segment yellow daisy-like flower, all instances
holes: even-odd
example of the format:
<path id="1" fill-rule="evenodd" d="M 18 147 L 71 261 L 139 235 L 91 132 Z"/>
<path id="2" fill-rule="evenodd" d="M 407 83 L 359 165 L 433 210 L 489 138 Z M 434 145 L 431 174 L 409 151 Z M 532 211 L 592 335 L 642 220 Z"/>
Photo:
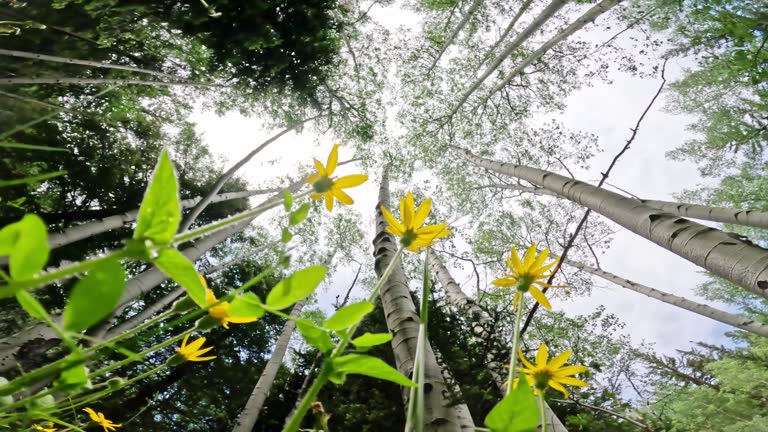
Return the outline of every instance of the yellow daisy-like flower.
<path id="1" fill-rule="evenodd" d="M 45 425 L 43 426 L 37 424 L 33 424 L 32 427 L 35 431 L 46 432 L 55 432 L 58 430 L 54 428 L 53 429 L 53 424 L 52 422 L 48 422 L 43 424 Z"/>
<path id="2" fill-rule="evenodd" d="M 325 166 L 315 158 L 314 163 L 317 172 L 308 177 L 306 181 L 312 185 L 314 192 L 309 195 L 314 200 L 324 198 L 326 207 L 329 212 L 333 209 L 334 200 L 337 200 L 343 204 L 350 205 L 354 203 L 353 199 L 346 193 L 342 189 L 350 188 L 358 186 L 367 181 L 368 176 L 363 174 L 358 174 L 350 175 L 338 178 L 332 177 L 338 163 L 338 150 L 339 144 L 335 144 L 328 158 Z"/>
<path id="3" fill-rule="evenodd" d="M 563 385 L 586 387 L 587 383 L 571 376 L 587 371 L 589 367 L 583 366 L 563 366 L 573 353 L 569 350 L 558 355 L 548 362 L 548 349 L 545 344 L 541 344 L 537 352 L 535 360 L 536 365 L 531 364 L 524 356 L 521 349 L 519 356 L 525 368 L 516 368 L 521 371 L 530 385 L 534 387 L 536 394 L 546 389 L 548 386 L 562 393 L 566 399 L 570 396 Z"/>
<path id="4" fill-rule="evenodd" d="M 254 322 L 258 320 L 258 317 L 231 317 L 228 312 L 231 303 L 223 301 L 208 309 L 209 316 L 220 322 L 225 329 L 229 329 L 229 323 L 241 324 Z M 209 306 L 218 302 L 213 291 L 207 287 L 207 284 L 203 283 L 206 287 L 206 301 Z"/>
<path id="5" fill-rule="evenodd" d="M 549 249 L 544 249 L 541 253 L 537 255 L 536 245 L 532 244 L 527 250 L 522 261 L 513 247 L 511 251 L 510 257 L 506 259 L 507 266 L 512 271 L 504 277 L 492 281 L 493 285 L 501 287 L 515 287 L 514 306 L 516 306 L 522 294 L 529 291 L 537 302 L 547 309 L 551 309 L 551 305 L 546 297 L 539 287 L 544 288 L 551 286 L 544 281 L 551 276 L 551 273 L 546 273 L 558 262 L 558 258 L 548 264 L 544 264 L 549 254 Z"/>
<path id="6" fill-rule="evenodd" d="M 104 414 L 100 412 L 97 412 L 90 408 L 87 407 L 82 410 L 88 413 L 92 421 L 103 427 L 105 432 L 114 431 L 118 428 L 122 426 L 122 424 L 116 424 L 109 420 L 105 418 Z"/>
<path id="7" fill-rule="evenodd" d="M 385 207 L 381 207 L 383 215 L 388 224 L 387 231 L 401 238 L 400 243 L 410 251 L 418 253 L 420 248 L 429 247 L 434 240 L 447 236 L 452 233 L 446 229 L 447 224 L 440 224 L 423 226 L 423 225 L 431 210 L 431 199 L 427 198 L 416 208 L 412 193 L 408 192 L 405 198 L 400 200 L 400 214 L 402 222 L 398 221 Z"/>
<path id="8" fill-rule="evenodd" d="M 213 349 L 213 347 L 202 348 L 206 340 L 206 337 L 201 337 L 190 344 L 187 344 L 189 337 L 188 333 L 183 340 L 180 348 L 176 349 L 177 354 L 182 357 L 187 361 L 198 362 L 215 359 L 217 357 L 215 356 L 200 357 L 204 354 Z"/>

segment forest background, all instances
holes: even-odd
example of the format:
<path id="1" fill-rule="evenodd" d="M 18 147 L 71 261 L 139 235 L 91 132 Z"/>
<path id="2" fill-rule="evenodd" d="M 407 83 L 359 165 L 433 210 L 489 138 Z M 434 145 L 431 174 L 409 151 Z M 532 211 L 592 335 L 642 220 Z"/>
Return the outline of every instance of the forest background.
<path id="1" fill-rule="evenodd" d="M 368 173 L 370 181 L 354 191 L 355 205 L 321 216 L 319 211 L 297 227 L 289 244 L 295 267 L 330 262 L 331 275 L 303 316 L 320 323 L 345 301 L 364 298 L 375 280 L 370 245 L 382 167 L 389 164 L 394 200 L 408 190 L 433 199 L 435 213 L 450 223 L 454 236 L 434 248 L 459 283 L 507 334 L 514 318 L 509 295 L 489 285 L 500 274 L 503 254 L 535 242 L 558 256 L 583 215 L 578 206 L 464 163 L 447 145 L 458 145 L 494 159 L 514 161 L 595 183 L 618 152 L 631 140 L 605 187 L 646 198 L 762 211 L 766 207 L 763 146 L 768 135 L 765 7 L 751 1 L 600 2 L 605 12 L 517 72 L 540 46 L 597 3 L 565 3 L 504 59 L 500 52 L 556 2 L 304 2 L 301 6 L 278 2 L 162 3 L 105 1 L 5 2 L 0 12 L 2 178 L 0 225 L 14 222 L 27 212 L 40 215 L 53 232 L 138 208 L 160 149 L 168 146 L 178 174 L 182 199 L 205 195 L 226 169 L 276 133 L 291 129 L 223 184 L 221 191 L 273 190 L 305 177 L 312 157 L 323 160 L 334 142 L 341 142 L 342 159 L 356 159 L 342 171 Z M 590 388 L 572 394 L 571 402 L 549 402 L 568 430 L 768 430 L 763 412 L 768 402 L 766 340 L 628 291 L 565 264 L 552 300 L 555 312 L 540 311 L 525 339 L 527 354 L 541 343 L 574 351 L 578 364 L 591 365 Z M 283 320 L 271 316 L 253 324 L 211 333 L 219 358 L 141 381 L 99 404 L 112 418 L 130 419 L 131 430 L 232 430 L 285 329 Z M 570 253 L 570 258 L 637 282 L 765 323 L 765 301 L 593 214 Z M 431 297 L 430 340 L 455 381 L 452 403 L 464 400 L 478 426 L 498 398 L 485 370 L 485 348 L 469 338 L 471 322 L 436 283 Z M 332 430 L 389 430 L 402 428 L 405 417 L 396 384 L 356 377 L 322 395 Z M 278 258 L 281 215 L 274 215 L 203 253 L 198 269 L 237 260 L 208 281 L 214 289 L 237 286 Z M 291 340 L 253 430 L 278 430 L 301 392 L 317 352 L 296 336 Z M 4 370 L 11 379 L 20 364 L 26 371 L 62 356 L 52 338 L 19 338 L 34 322 L 12 300 L 3 306 Z M 48 265 L 70 262 L 113 248 L 131 235 L 126 226 L 55 249 Z M 102 327 L 106 333 L 177 291 L 170 281 L 140 297 Z M 63 283 L 35 292 L 52 314 L 62 309 L 72 284 Z M 243 199 L 210 205 L 195 223 L 204 224 L 248 207 Z M 728 224 L 722 228 L 765 247 L 765 230 Z M 404 266 L 418 291 L 420 262 L 409 255 Z M 378 310 L 365 323 L 366 331 L 388 330 Z M 86 65 L 33 57 L 37 53 L 92 62 Z M 492 72 L 475 90 L 465 92 L 484 69 Z M 397 366 L 384 346 L 371 351 Z M 105 69 L 98 62 L 144 70 Z M 24 145 L 63 149 L 67 152 L 41 151 Z M 129 276 L 139 275 L 145 267 L 127 267 Z M 158 342 L 148 337 L 133 348 Z M 520 11 L 519 22 L 501 37 Z M 663 84 L 660 99 L 650 102 Z"/>

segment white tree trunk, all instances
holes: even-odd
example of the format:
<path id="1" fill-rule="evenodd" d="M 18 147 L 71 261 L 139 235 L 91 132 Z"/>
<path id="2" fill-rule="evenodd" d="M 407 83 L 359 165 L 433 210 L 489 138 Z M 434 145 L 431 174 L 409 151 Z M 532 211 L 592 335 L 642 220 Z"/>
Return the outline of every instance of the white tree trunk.
<path id="1" fill-rule="evenodd" d="M 446 384 L 449 388 L 454 398 L 459 399 L 463 398 L 459 384 L 455 379 L 450 371 L 446 366 L 441 353 L 437 349 L 433 349 L 438 366 L 440 367 L 443 378 Z M 475 432 L 475 425 L 470 410 L 466 404 L 459 404 L 454 406 L 455 414 L 459 422 L 462 432 Z"/>
<path id="2" fill-rule="evenodd" d="M 443 288 L 450 303 L 456 307 L 465 317 L 470 319 L 473 333 L 477 341 L 483 344 L 490 338 L 497 338 L 494 328 L 495 324 L 492 318 L 470 298 L 462 291 L 440 259 L 435 253 L 431 253 L 429 265 L 437 280 Z M 489 372 L 495 384 L 501 393 L 505 395 L 506 389 L 505 382 L 507 377 L 501 373 L 503 366 L 498 363 L 492 354 L 488 353 L 486 360 Z M 557 416 L 552 411 L 549 405 L 545 401 L 545 407 L 547 423 L 547 430 L 553 432 L 568 432 Z M 498 341 L 500 345 L 504 345 L 502 341 Z"/>
<path id="3" fill-rule="evenodd" d="M 513 79 L 519 75 L 526 67 L 543 56 L 548 50 L 569 37 L 621 2 L 623 0 L 603 0 L 591 8 L 579 18 L 541 46 L 524 60 L 514 69 L 491 91 L 490 96 L 499 91 Z"/>
<path id="4" fill-rule="evenodd" d="M 481 62 L 481 64 L 488 59 L 492 57 L 495 51 L 498 47 L 507 37 L 514 29 L 514 27 L 519 20 L 525 12 L 530 6 L 533 0 L 525 0 L 502 34 L 492 46 L 488 51 Z"/>
<path id="5" fill-rule="evenodd" d="M 453 42 L 461 31 L 467 24 L 474 13 L 478 10 L 482 3 L 482 0 L 474 0 L 467 10 L 446 41 L 443 43 L 441 48 L 426 74 L 428 76 L 435 67 L 446 50 Z"/>
<path id="6" fill-rule="evenodd" d="M 239 415 L 236 422 L 233 432 L 250 432 L 256 424 L 261 410 L 270 392 L 272 386 L 283 360 L 296 325 L 294 320 L 287 320 L 277 341 L 274 350 L 248 400 L 245 406 Z M 298 317 L 306 302 L 306 298 L 296 303 L 291 312 L 291 317 Z"/>
<path id="7" fill-rule="evenodd" d="M 155 71 L 130 66 L 110 64 L 106 63 L 62 57 L 48 55 L 44 54 L 4 49 L 0 49 L 0 55 L 12 56 L 15 57 L 54 62 L 90 66 L 101 68 L 113 69 L 129 71 L 168 78 L 174 80 L 180 77 L 171 75 Z"/>
<path id="8" fill-rule="evenodd" d="M 616 193 L 595 187 L 586 183 L 539 169 L 480 158 L 465 150 L 459 149 L 460 153 L 468 160 L 479 166 L 504 175 L 519 178 L 554 192 L 563 197 L 592 210 L 635 233 L 712 272 L 764 298 L 768 298 L 768 250 L 761 248 L 746 240 L 662 211 Z"/>
<path id="9" fill-rule="evenodd" d="M 325 116 L 325 114 L 321 114 L 304 119 L 272 136 L 257 147 L 236 163 L 218 178 L 215 183 L 202 199 L 201 199 L 183 220 L 178 230 L 180 233 L 187 231 L 197 218 L 227 181 L 231 179 L 237 172 L 241 168 L 263 149 L 284 135 L 301 127 L 306 123 Z"/>
<path id="10" fill-rule="evenodd" d="M 567 3 L 567 0 L 552 0 L 548 6 L 521 32 L 517 36 L 514 40 L 509 43 L 505 48 L 486 69 L 481 75 L 462 95 L 459 100 L 452 109 L 451 116 L 455 115 L 458 111 L 468 99 L 499 66 L 517 49 L 538 30 L 556 13 Z"/>
<path id="11" fill-rule="evenodd" d="M 755 227 L 768 229 L 768 212 L 745 209 L 734 209 L 718 207 L 711 207 L 702 205 L 655 200 L 650 200 L 640 199 L 642 203 L 667 212 L 695 219 L 706 220 L 723 223 Z"/>
<path id="12" fill-rule="evenodd" d="M 733 314 L 668 293 L 644 285 L 618 276 L 608 272 L 589 266 L 585 264 L 566 259 L 564 262 L 571 266 L 602 278 L 615 284 L 647 296 L 731 326 L 745 330 L 761 336 L 768 337 L 768 325 L 762 324 L 751 319 Z"/>
<path id="13" fill-rule="evenodd" d="M 414 369 L 420 321 L 409 290 L 402 265 L 397 264 L 387 282 L 381 289 L 380 296 L 388 328 L 393 337 L 391 342 L 395 358 L 396 368 L 404 375 L 410 377 Z M 431 432 L 461 432 L 461 426 L 454 407 L 446 397 L 448 390 L 430 345 L 427 342 L 424 366 L 425 384 L 424 389 L 425 421 L 425 430 Z M 385 169 L 379 193 L 379 201 L 376 208 L 376 236 L 373 241 L 376 274 L 380 277 L 395 256 L 399 244 L 394 237 L 385 231 L 387 224 L 380 209 L 382 205 L 390 209 L 388 177 Z M 405 407 L 408 407 L 409 389 L 403 389 L 402 394 Z"/>

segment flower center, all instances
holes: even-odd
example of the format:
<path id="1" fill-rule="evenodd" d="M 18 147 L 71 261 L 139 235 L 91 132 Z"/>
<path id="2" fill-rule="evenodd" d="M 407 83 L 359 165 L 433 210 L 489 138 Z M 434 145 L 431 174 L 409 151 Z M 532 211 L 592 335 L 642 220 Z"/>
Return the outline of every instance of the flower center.
<path id="1" fill-rule="evenodd" d="M 316 193 L 325 193 L 329 191 L 333 185 L 333 180 L 328 177 L 322 177 L 313 183 L 312 187 Z"/>
<path id="2" fill-rule="evenodd" d="M 518 278 L 518 283 L 516 287 L 517 291 L 523 292 L 527 292 L 529 289 L 534 280 L 533 276 L 527 275 L 523 275 Z"/>
<path id="3" fill-rule="evenodd" d="M 534 379 L 534 386 L 539 390 L 543 390 L 547 388 L 548 384 L 552 377 L 552 373 L 549 369 L 543 368 L 535 371 L 533 375 Z"/>
<path id="4" fill-rule="evenodd" d="M 405 247 L 409 247 L 417 238 L 417 235 L 414 230 L 410 229 L 405 231 L 400 240 L 401 245 Z"/>

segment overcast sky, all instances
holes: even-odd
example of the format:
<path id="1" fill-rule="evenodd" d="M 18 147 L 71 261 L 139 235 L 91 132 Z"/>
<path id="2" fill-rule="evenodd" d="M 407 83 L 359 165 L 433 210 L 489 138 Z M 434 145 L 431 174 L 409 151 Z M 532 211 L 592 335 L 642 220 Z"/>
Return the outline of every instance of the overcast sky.
<path id="1" fill-rule="evenodd" d="M 627 325 L 627 331 L 635 342 L 646 341 L 655 343 L 659 351 L 669 353 L 675 349 L 686 348 L 694 341 L 725 343 L 723 334 L 729 328 L 684 310 L 675 308 L 600 280 L 597 280 L 591 296 L 553 302 L 553 308 L 571 315 L 591 313 L 599 305 L 605 305 L 608 312 L 617 314 Z M 664 99 L 662 95 L 645 119 L 631 148 L 614 169 L 608 181 L 641 197 L 671 200 L 672 194 L 697 185 L 702 180 L 693 164 L 666 160 L 665 153 L 682 143 L 689 136 L 684 126 L 692 120 L 664 112 Z M 600 84 L 578 91 L 569 98 L 566 113 L 551 115 L 564 121 L 567 127 L 597 134 L 602 152 L 592 161 L 590 173 L 575 173 L 583 180 L 596 180 L 630 135 L 630 131 L 656 91 L 660 82 L 659 78 L 639 79 L 614 72 L 612 85 Z M 693 289 L 704 280 L 697 267 L 683 259 L 628 231 L 622 230 L 615 235 L 612 246 L 600 259 L 603 269 L 643 284 L 689 298 L 694 298 Z M 311 134 L 290 134 L 269 147 L 239 173 L 256 185 L 276 175 L 292 172 L 299 163 L 309 166 L 313 157 L 324 161 L 334 141 L 333 136 L 321 137 Z M 212 113 L 198 111 L 192 120 L 196 122 L 205 142 L 216 153 L 225 157 L 231 165 L 276 131 L 262 129 L 260 120 L 233 113 L 218 117 Z M 373 235 L 373 209 L 377 199 L 377 185 L 370 182 L 350 192 L 356 201 L 355 208 L 364 215 L 365 229 L 369 234 L 368 246 Z M 320 306 L 328 311 L 337 294 L 346 290 L 354 275 L 353 269 L 343 269 L 332 278 L 330 290 L 320 296 Z M 387 24 L 417 25 L 413 17 L 390 8 L 375 7 L 372 12 L 375 18 Z M 667 79 L 678 77 L 683 66 L 673 59 L 667 66 Z M 358 167 L 347 165 L 339 168 L 339 175 L 360 172 Z M 340 160 L 345 160 L 355 156 L 342 146 Z M 464 280 L 458 270 L 454 270 L 457 281 Z M 472 287 L 467 287 L 468 293 L 472 294 Z"/>

